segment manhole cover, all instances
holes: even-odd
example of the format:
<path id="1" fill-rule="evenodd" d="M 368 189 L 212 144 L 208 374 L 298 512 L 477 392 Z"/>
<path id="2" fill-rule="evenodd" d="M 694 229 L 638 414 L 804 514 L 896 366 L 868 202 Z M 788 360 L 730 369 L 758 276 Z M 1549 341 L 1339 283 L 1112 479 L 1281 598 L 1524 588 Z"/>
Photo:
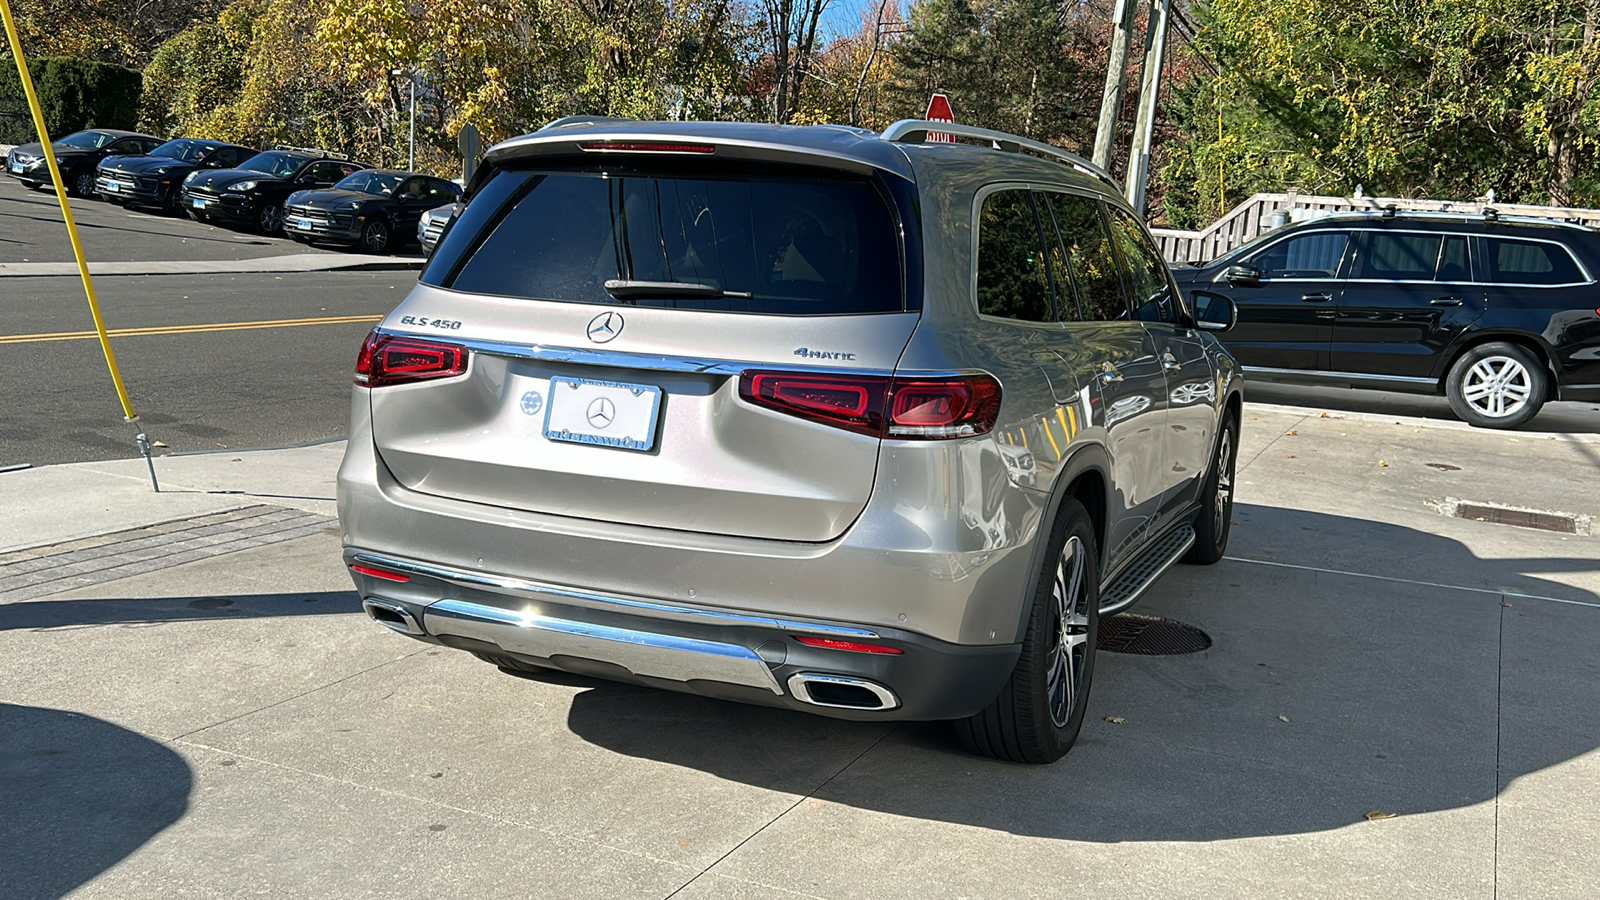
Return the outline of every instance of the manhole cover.
<path id="1" fill-rule="evenodd" d="M 1461 503 L 1456 507 L 1455 516 L 1470 520 L 1571 534 L 1577 534 L 1576 522 L 1573 517 L 1559 514 L 1501 508 L 1482 505 Z"/>
<path id="2" fill-rule="evenodd" d="M 1100 651 L 1145 655 L 1174 655 L 1198 652 L 1209 648 L 1212 644 L 1210 637 L 1198 628 L 1174 621 L 1152 616 L 1124 613 L 1102 620 L 1099 624 L 1097 646 Z"/>

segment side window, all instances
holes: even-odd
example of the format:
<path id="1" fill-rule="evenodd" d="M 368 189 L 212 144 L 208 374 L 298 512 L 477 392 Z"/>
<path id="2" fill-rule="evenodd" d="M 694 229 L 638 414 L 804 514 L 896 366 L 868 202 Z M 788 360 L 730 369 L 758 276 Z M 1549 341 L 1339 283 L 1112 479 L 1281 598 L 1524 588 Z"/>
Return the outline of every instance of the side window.
<path id="1" fill-rule="evenodd" d="M 1442 243 L 1441 235 L 1405 233 L 1368 232 L 1365 250 L 1357 277 L 1396 280 L 1433 280 Z"/>
<path id="2" fill-rule="evenodd" d="M 1053 194 L 1035 191 L 1034 196 L 1036 209 L 1044 236 L 1046 254 L 1049 259 L 1054 292 L 1057 320 L 1064 322 L 1080 321 L 1084 318 L 1078 306 L 1071 268 L 1064 251 L 1065 242 L 1053 211 Z"/>
<path id="3" fill-rule="evenodd" d="M 1485 238 L 1488 281 L 1515 284 L 1550 285 L 1580 283 L 1586 280 L 1568 251 L 1560 245 L 1539 242 L 1500 238 Z"/>
<path id="4" fill-rule="evenodd" d="M 454 184 L 437 180 L 429 180 L 428 185 L 428 192 L 427 196 L 430 201 L 442 205 L 453 201 L 456 195 Z"/>
<path id="5" fill-rule="evenodd" d="M 1112 235 L 1118 250 L 1127 268 L 1132 296 L 1133 317 L 1138 321 L 1175 323 L 1178 317 L 1167 267 L 1138 221 L 1121 209 L 1110 209 Z"/>
<path id="6" fill-rule="evenodd" d="M 402 200 L 413 201 L 425 198 L 427 194 L 427 185 L 424 178 L 413 178 L 406 181 L 396 192 L 396 196 Z"/>
<path id="7" fill-rule="evenodd" d="M 1048 198 L 1071 272 L 1082 317 L 1086 320 L 1121 320 L 1129 317 L 1122 283 L 1108 230 L 1098 203 L 1088 198 L 1066 194 L 1049 194 Z"/>
<path id="8" fill-rule="evenodd" d="M 1045 323 L 1052 319 L 1051 291 L 1046 258 L 1042 251 L 1039 232 L 1029 194 L 1025 189 L 1000 190 L 985 198 L 980 215 L 978 239 L 977 290 L 978 311 L 983 315 Z"/>
<path id="9" fill-rule="evenodd" d="M 343 178 L 346 169 L 337 162 L 323 161 L 313 164 L 306 173 L 316 182 L 335 182 Z"/>
<path id="10" fill-rule="evenodd" d="M 1349 232 L 1314 232 L 1278 242 L 1250 259 L 1249 263 L 1261 271 L 1261 277 L 1265 279 L 1335 279 L 1349 242 Z"/>
<path id="11" fill-rule="evenodd" d="M 1441 246 L 1435 280 L 1443 282 L 1464 282 L 1471 281 L 1471 272 L 1468 260 L 1467 239 L 1465 235 L 1445 236 Z"/>
<path id="12" fill-rule="evenodd" d="M 334 180 L 341 180 L 349 175 L 361 170 L 361 167 L 353 163 L 346 162 L 338 165 Z"/>

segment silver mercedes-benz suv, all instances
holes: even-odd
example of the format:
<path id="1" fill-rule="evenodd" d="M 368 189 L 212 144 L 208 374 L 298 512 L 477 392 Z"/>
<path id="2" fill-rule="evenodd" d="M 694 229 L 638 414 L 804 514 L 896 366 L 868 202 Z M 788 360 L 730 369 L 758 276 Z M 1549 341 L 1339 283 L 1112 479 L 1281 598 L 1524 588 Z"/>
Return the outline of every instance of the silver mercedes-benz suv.
<path id="1" fill-rule="evenodd" d="M 1228 299 L 1202 294 L 1188 310 L 1147 232 L 1103 172 L 1057 148 L 982 129 L 906 120 L 879 134 L 853 128 L 571 118 L 493 147 L 414 290 L 365 341 L 357 365 L 349 446 L 338 478 L 344 557 L 372 619 L 417 639 L 469 651 L 513 673 L 551 669 L 850 719 L 951 719 L 969 748 L 1001 758 L 1048 763 L 1068 751 L 1084 719 L 1100 617 L 1127 608 L 1173 561 L 1216 562 L 1228 539 L 1242 384 L 1236 364 L 1210 333 L 1232 323 Z"/>

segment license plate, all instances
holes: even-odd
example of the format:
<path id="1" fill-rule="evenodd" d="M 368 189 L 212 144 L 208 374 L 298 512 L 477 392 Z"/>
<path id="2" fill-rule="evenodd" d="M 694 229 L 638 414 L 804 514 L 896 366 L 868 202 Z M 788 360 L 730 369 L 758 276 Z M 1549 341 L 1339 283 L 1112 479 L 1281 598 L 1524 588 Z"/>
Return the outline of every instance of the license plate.
<path id="1" fill-rule="evenodd" d="M 204 208 L 206 204 L 206 200 L 199 198 L 192 198 L 191 201 L 193 207 L 198 208 Z"/>
<path id="2" fill-rule="evenodd" d="M 20 173 L 24 171 L 24 166 L 22 163 L 14 162 L 11 166 L 11 170 L 16 173 Z"/>
<path id="3" fill-rule="evenodd" d="M 304 230 L 312 230 L 312 224 L 311 220 L 305 219 L 300 219 L 297 223 L 297 227 Z"/>
<path id="4" fill-rule="evenodd" d="M 110 182 L 108 181 L 105 187 L 108 192 L 118 192 L 120 188 L 119 184 L 115 182 Z"/>
<path id="5" fill-rule="evenodd" d="M 561 377 L 553 377 L 551 381 L 543 434 L 546 439 L 638 451 L 648 451 L 653 447 L 661 395 L 660 388 L 653 386 Z"/>

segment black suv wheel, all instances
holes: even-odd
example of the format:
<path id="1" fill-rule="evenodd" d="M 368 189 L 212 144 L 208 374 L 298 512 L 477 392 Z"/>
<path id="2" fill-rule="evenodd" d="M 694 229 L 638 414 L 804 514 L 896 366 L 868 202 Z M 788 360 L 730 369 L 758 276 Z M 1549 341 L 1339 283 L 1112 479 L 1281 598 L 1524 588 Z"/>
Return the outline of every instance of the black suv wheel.
<path id="1" fill-rule="evenodd" d="M 1490 428 L 1510 428 L 1526 423 L 1538 413 L 1547 397 L 1549 379 L 1543 364 L 1536 355 L 1521 346 L 1504 342 L 1492 342 L 1471 348 L 1454 363 L 1446 377 L 1446 391 L 1451 408 L 1461 419 L 1475 426 Z"/>

